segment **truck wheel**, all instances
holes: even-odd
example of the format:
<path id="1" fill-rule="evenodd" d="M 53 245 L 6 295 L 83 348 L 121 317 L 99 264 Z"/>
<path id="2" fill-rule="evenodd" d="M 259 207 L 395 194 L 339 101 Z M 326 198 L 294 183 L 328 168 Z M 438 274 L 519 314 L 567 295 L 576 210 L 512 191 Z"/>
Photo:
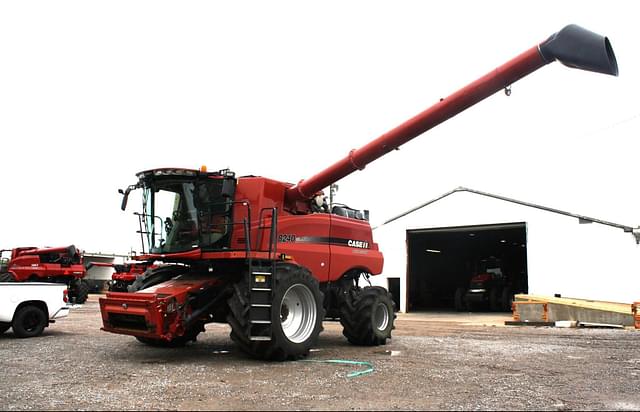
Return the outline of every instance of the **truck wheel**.
<path id="1" fill-rule="evenodd" d="M 11 329 L 11 323 L 5 322 L 0 322 L 0 334 L 2 334 L 6 332 L 10 327 Z"/>
<path id="2" fill-rule="evenodd" d="M 393 300 L 389 292 L 381 287 L 367 287 L 360 289 L 351 289 L 340 305 L 341 316 L 340 321 L 343 327 L 343 334 L 349 342 L 356 345 L 373 346 L 386 344 L 386 340 L 391 338 L 391 333 L 395 317 Z"/>
<path id="3" fill-rule="evenodd" d="M 231 337 L 241 349 L 253 357 L 261 359 L 282 361 L 299 359 L 308 355 L 309 351 L 316 342 L 321 330 L 325 312 L 323 306 L 323 295 L 316 280 L 307 269 L 291 264 L 277 265 L 271 310 L 271 323 L 256 329 L 249 318 L 250 308 L 248 285 L 244 282 L 235 285 L 233 296 L 228 300 L 229 312 L 227 319 L 232 328 Z M 259 340 L 252 340 L 253 332 Z"/>
<path id="4" fill-rule="evenodd" d="M 456 289 L 454 296 L 454 307 L 456 311 L 460 312 L 464 311 L 468 309 L 465 300 L 465 296 L 466 290 L 461 287 Z"/>
<path id="5" fill-rule="evenodd" d="M 7 272 L 5 273 L 0 274 L 0 282 L 15 282 L 15 280 L 11 274 L 12 273 Z"/>
<path id="6" fill-rule="evenodd" d="M 37 306 L 27 305 L 19 309 L 14 316 L 12 324 L 13 330 L 16 337 L 21 338 L 35 337 L 41 334 L 47 325 L 47 317 L 44 311 Z"/>

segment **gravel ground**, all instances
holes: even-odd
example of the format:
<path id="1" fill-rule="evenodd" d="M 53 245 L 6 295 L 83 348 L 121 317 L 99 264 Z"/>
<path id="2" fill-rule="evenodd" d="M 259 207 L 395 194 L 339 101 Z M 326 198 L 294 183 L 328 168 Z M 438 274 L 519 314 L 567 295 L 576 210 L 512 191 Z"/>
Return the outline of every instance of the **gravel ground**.
<path id="1" fill-rule="evenodd" d="M 15 339 L 11 330 L 0 337 L 1 380 L 5 388 L 0 395 L 0 410 L 158 410 L 292 410 L 418 410 L 431 409 L 458 410 L 639 410 L 640 332 L 629 329 L 624 330 L 503 327 L 508 315 L 399 314 L 392 342 L 380 347 L 357 347 L 349 345 L 342 335 L 339 323 L 325 321 L 325 329 L 307 361 L 276 363 L 255 361 L 244 356 L 228 337 L 228 325 L 207 325 L 207 331 L 199 336 L 197 343 L 178 349 L 150 348 L 130 337 L 102 332 L 97 295 L 91 295 L 86 304 L 73 309 L 69 317 L 50 326 L 40 338 Z M 365 369 L 364 365 L 348 365 L 320 362 L 332 359 L 370 362 L 374 369 L 372 373 L 350 378 L 349 373 Z"/>

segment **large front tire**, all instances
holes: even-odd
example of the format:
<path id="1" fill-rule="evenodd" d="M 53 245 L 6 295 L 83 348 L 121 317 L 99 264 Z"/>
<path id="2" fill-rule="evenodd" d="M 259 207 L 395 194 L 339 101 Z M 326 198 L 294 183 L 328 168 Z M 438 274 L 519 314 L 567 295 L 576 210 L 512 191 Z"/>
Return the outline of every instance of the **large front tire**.
<path id="1" fill-rule="evenodd" d="M 271 324 L 252 324 L 250 317 L 250 303 L 249 288 L 245 281 L 235 285 L 235 292 L 228 302 L 230 311 L 226 321 L 232 326 L 231 338 L 240 348 L 251 356 L 260 359 L 281 361 L 298 359 L 307 356 L 312 346 L 316 344 L 318 336 L 322 329 L 322 322 L 324 317 L 323 296 L 317 281 L 306 268 L 290 264 L 279 264 L 275 274 L 275 283 L 271 305 Z"/>
<path id="2" fill-rule="evenodd" d="M 391 337 L 391 333 L 394 328 L 394 304 L 391 294 L 385 289 L 381 287 L 366 287 L 361 289 L 357 288 L 348 291 L 340 307 L 341 315 L 340 321 L 343 327 L 343 334 L 353 345 L 370 346 L 384 345 Z"/>

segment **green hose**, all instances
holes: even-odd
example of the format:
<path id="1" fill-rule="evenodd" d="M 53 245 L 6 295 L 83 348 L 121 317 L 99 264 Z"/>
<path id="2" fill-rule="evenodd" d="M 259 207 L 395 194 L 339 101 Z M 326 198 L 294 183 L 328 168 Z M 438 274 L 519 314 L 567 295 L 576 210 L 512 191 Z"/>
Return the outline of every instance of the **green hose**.
<path id="1" fill-rule="evenodd" d="M 350 372 L 346 377 L 351 378 L 356 377 L 371 373 L 374 371 L 374 367 L 370 362 L 360 361 L 342 360 L 330 359 L 328 360 L 301 360 L 304 362 L 326 363 L 339 364 L 350 365 L 365 366 L 368 368 L 358 371 Z"/>

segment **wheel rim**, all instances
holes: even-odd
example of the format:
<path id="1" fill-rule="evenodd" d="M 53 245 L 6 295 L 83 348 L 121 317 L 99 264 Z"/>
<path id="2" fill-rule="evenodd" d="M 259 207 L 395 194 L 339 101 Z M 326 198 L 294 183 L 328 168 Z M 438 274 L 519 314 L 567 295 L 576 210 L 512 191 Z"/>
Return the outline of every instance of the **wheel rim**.
<path id="1" fill-rule="evenodd" d="M 34 312 L 29 312 L 25 317 L 22 323 L 24 329 L 28 332 L 32 332 L 38 328 L 40 321 L 38 314 Z"/>
<path id="2" fill-rule="evenodd" d="M 292 343 L 301 343 L 305 341 L 310 337 L 314 330 L 317 316 L 317 311 L 314 296 L 310 289 L 306 286 L 302 284 L 296 284 L 287 289 L 283 297 L 280 309 L 280 320 L 283 333 Z"/>
<path id="3" fill-rule="evenodd" d="M 386 329 L 389 323 L 389 312 L 387 307 L 383 302 L 379 302 L 375 309 L 375 315 L 374 319 L 377 330 L 382 331 Z"/>

